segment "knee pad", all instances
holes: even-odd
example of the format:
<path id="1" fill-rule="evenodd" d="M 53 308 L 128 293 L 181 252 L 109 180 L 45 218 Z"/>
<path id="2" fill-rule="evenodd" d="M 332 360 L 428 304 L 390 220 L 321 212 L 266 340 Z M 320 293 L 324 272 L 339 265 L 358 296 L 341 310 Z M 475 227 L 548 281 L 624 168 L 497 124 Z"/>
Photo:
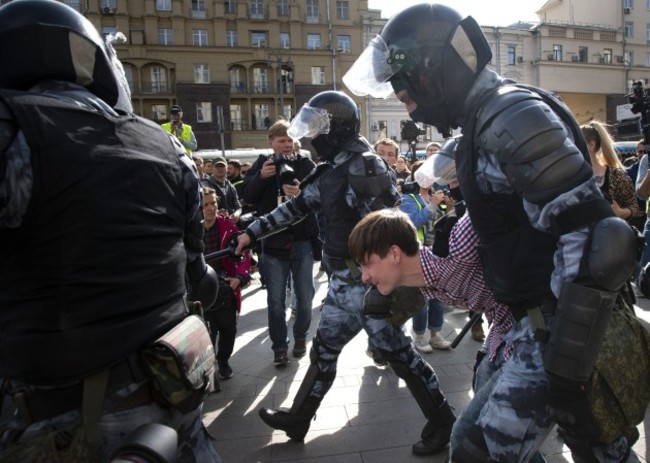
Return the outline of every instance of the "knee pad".
<path id="1" fill-rule="evenodd" d="M 482 430 L 478 426 L 474 425 L 468 431 L 460 446 L 454 449 L 451 456 L 451 463 L 484 463 L 494 461 L 490 457 L 488 448 L 484 438 Z"/>

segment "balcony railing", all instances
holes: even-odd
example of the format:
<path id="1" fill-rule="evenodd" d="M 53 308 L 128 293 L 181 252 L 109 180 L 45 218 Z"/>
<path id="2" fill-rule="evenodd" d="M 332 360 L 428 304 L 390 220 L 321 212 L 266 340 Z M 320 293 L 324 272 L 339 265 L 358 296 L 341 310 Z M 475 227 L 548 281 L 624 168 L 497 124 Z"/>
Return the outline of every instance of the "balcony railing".
<path id="1" fill-rule="evenodd" d="M 230 85 L 230 92 L 233 93 L 245 93 L 247 92 L 247 88 L 245 83 L 243 82 L 231 82 Z"/>
<path id="2" fill-rule="evenodd" d="M 231 130 L 234 131 L 240 131 L 249 130 L 249 124 L 247 120 L 241 119 L 231 119 Z"/>
<path id="3" fill-rule="evenodd" d="M 254 20 L 268 20 L 269 17 L 267 8 L 262 7 L 257 7 L 253 8 L 249 8 L 249 19 Z"/>
<path id="4" fill-rule="evenodd" d="M 306 12 L 305 17 L 305 22 L 309 24 L 318 24 L 321 22 L 319 13 L 311 14 L 307 14 Z"/>
<path id="5" fill-rule="evenodd" d="M 192 7 L 190 10 L 190 14 L 193 19 L 206 19 L 207 17 L 207 13 L 205 7 Z"/>
<path id="6" fill-rule="evenodd" d="M 165 82 L 146 82 L 142 84 L 142 93 L 147 94 L 156 94 L 167 93 L 169 90 L 169 85 Z"/>

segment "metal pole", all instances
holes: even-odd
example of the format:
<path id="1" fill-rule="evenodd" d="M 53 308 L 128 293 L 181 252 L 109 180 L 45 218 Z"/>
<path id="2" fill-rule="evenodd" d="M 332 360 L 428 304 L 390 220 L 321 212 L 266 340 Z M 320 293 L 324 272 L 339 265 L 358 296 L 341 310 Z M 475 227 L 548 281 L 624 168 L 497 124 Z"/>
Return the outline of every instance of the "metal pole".
<path id="1" fill-rule="evenodd" d="M 279 77 L 280 109 L 280 116 L 285 119 L 284 110 L 284 88 L 282 62 L 282 57 L 281 52 L 278 56 L 278 67 Z"/>

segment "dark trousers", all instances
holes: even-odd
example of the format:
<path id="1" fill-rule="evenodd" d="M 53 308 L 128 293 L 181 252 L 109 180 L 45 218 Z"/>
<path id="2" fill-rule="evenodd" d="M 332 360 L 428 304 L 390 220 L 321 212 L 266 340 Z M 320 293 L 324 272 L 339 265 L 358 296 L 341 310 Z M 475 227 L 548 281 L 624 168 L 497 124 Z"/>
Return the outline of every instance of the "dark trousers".
<path id="1" fill-rule="evenodd" d="M 233 352 L 237 328 L 237 317 L 234 299 L 232 304 L 225 307 L 217 304 L 204 312 L 204 317 L 210 331 L 212 340 L 217 349 L 217 353 L 216 357 L 219 365 L 227 363 Z"/>

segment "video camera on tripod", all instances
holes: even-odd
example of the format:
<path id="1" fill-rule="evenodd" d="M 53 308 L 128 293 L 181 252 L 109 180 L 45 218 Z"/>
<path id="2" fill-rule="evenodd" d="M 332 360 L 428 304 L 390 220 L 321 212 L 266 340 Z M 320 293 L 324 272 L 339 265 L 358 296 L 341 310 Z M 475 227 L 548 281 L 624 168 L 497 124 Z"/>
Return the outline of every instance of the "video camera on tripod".
<path id="1" fill-rule="evenodd" d="M 401 139 L 405 141 L 409 144 L 409 149 L 411 152 L 411 161 L 412 163 L 417 161 L 416 147 L 417 143 L 419 137 L 426 134 L 426 129 L 420 128 L 416 123 L 411 120 L 401 120 Z"/>
<path id="2" fill-rule="evenodd" d="M 647 146 L 650 140 L 650 92 L 644 85 L 644 81 L 638 80 L 633 82 L 632 87 L 632 93 L 625 95 L 631 107 L 630 109 L 633 114 L 640 114 L 640 120 L 636 119 L 628 121 L 624 121 L 617 125 L 617 130 L 620 135 L 634 136 L 635 135 L 643 135 L 644 142 Z M 647 147 L 644 149 L 647 151 Z"/>

